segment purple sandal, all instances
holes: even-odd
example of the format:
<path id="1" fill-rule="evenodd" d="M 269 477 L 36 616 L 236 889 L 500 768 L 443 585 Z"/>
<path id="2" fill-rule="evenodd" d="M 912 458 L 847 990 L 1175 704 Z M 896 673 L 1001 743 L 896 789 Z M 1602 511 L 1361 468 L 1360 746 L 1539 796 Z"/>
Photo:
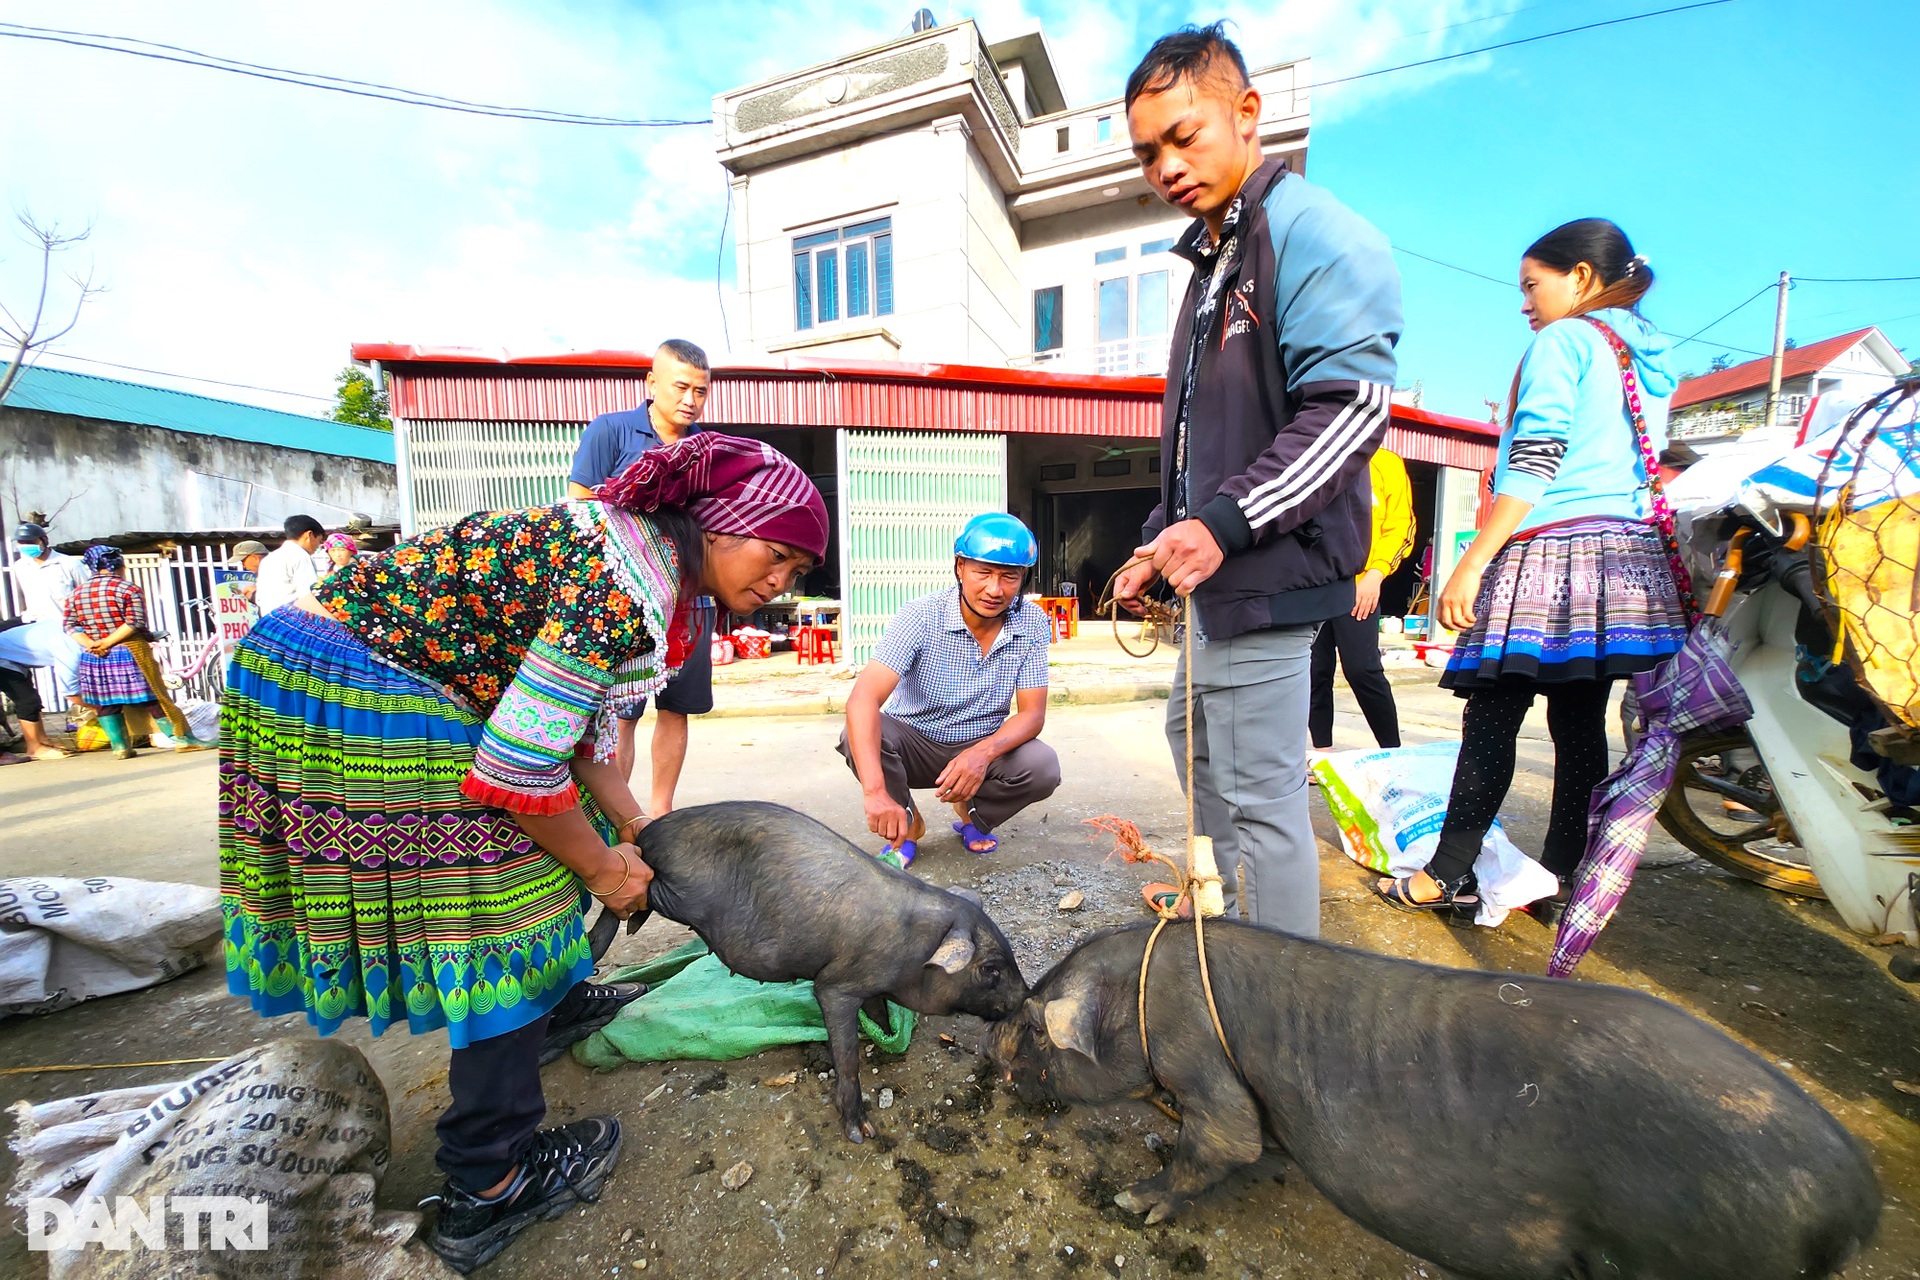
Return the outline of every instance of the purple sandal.
<path id="1" fill-rule="evenodd" d="M 951 824 L 953 832 L 961 836 L 968 851 L 980 856 L 996 852 L 998 845 L 997 837 L 981 830 L 970 821 L 965 823 L 957 822 Z M 974 849 L 974 844 L 985 842 L 988 847 L 984 849 Z"/>

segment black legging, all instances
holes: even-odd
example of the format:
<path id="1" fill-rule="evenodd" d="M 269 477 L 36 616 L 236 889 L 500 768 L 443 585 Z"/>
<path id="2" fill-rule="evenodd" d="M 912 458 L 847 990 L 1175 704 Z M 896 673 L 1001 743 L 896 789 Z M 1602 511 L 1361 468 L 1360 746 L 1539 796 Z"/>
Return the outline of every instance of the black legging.
<path id="1" fill-rule="evenodd" d="M 1610 682 L 1597 679 L 1559 683 L 1475 690 L 1467 698 L 1462 717 L 1462 743 L 1445 821 L 1436 852 L 1426 868 L 1435 879 L 1453 882 L 1470 870 L 1510 788 L 1515 768 L 1518 733 L 1538 691 L 1547 698 L 1547 723 L 1555 750 L 1553 801 L 1541 864 L 1563 879 L 1577 869 L 1585 850 L 1590 796 L 1609 771 L 1606 720 Z"/>

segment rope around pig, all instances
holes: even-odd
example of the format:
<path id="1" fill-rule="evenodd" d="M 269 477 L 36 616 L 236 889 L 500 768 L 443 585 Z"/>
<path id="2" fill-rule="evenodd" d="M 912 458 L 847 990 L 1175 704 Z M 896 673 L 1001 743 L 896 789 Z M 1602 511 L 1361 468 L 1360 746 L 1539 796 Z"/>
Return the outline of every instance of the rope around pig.
<path id="1" fill-rule="evenodd" d="M 1192 902 L 1197 956 L 1202 989 L 1212 1026 L 1231 1066 L 1239 1074 L 1238 1063 L 1226 1038 L 1213 992 L 1204 937 L 1204 917 L 1196 893 L 1203 886 L 1223 883 L 1220 874 L 1196 875 L 1191 861 L 1196 831 L 1194 790 L 1195 762 L 1193 734 L 1192 605 L 1191 595 L 1182 600 L 1179 612 L 1160 602 L 1149 602 L 1170 617 L 1178 617 L 1182 634 L 1183 703 L 1185 732 L 1185 820 L 1188 856 L 1185 868 L 1147 846 L 1135 823 L 1116 818 L 1091 819 L 1089 824 L 1116 836 L 1116 850 L 1129 862 L 1158 861 L 1173 871 L 1179 892 L 1171 903 L 1156 904 L 1154 910 L 1159 919 L 1144 948 L 1138 979 L 1137 1012 L 1143 1054 L 1150 1077 L 1152 1072 L 1146 1013 L 1147 978 L 1152 954 L 1165 925 L 1177 919 L 1181 902 Z M 1110 577 L 1099 611 L 1112 610 L 1117 641 L 1119 636 L 1118 602 L 1110 595 L 1118 575 L 1145 560 L 1136 556 Z M 1141 658 L 1157 647 L 1157 639 L 1144 653 L 1135 654 L 1121 642 L 1122 649 Z"/>

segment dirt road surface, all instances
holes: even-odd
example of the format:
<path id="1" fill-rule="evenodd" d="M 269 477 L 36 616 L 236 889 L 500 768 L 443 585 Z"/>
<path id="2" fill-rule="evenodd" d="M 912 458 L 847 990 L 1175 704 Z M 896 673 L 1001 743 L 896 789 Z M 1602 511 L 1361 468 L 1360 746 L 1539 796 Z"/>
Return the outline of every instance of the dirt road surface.
<path id="1" fill-rule="evenodd" d="M 784 1277 L 1073 1275 L 1415 1278 L 1439 1273 L 1347 1221 L 1277 1156 L 1169 1224 L 1148 1228 L 1110 1203 L 1113 1193 L 1156 1168 L 1174 1125 L 1144 1103 L 1031 1114 L 993 1084 L 971 1050 L 978 1022 L 923 1019 L 908 1054 L 864 1066 L 881 1139 L 859 1148 L 840 1137 L 819 1051 L 780 1050 L 739 1062 L 632 1066 L 600 1074 L 563 1059 L 544 1074 L 552 1121 L 614 1111 L 626 1127 L 625 1156 L 599 1205 L 532 1229 L 483 1274 L 501 1280 L 549 1276 Z M 1682 854 L 1660 834 L 1623 910 L 1580 972 L 1584 980 L 1628 985 L 1679 1003 L 1780 1064 L 1870 1145 L 1887 1193 L 1880 1235 L 1848 1277 L 1920 1276 L 1920 1004 L 1885 973 L 1884 955 L 1846 934 L 1829 908 L 1746 885 Z M 1163 703 L 1056 709 L 1046 734 L 1063 756 L 1067 783 L 1051 802 L 1009 823 L 998 854 L 976 859 L 945 834 L 930 835 L 915 871 L 938 883 L 978 888 L 1033 979 L 1094 928 L 1140 918 L 1135 887 L 1148 873 L 1105 859 L 1110 845 L 1082 824 L 1103 813 L 1132 817 L 1161 848 L 1177 849 L 1182 829 L 1180 798 L 1160 728 Z M 118 874 L 215 884 L 211 756 L 149 756 L 125 764 L 101 757 L 0 770 L 0 865 L 8 875 Z M 302 1019 L 257 1020 L 210 968 L 165 986 L 39 1018 L 0 1022 L 0 1069 L 229 1054 L 266 1038 L 309 1034 Z M 682 803 L 757 797 L 802 807 L 867 846 L 856 789 L 833 749 L 837 720 L 791 717 L 714 720 L 698 725 Z M 1335 853 L 1324 806 L 1314 802 L 1323 848 L 1324 934 L 1331 940 L 1437 963 L 1541 974 L 1550 935 L 1524 916 L 1471 934 L 1386 910 L 1366 896 L 1362 873 Z M 391 1034 L 375 1042 L 359 1023 L 341 1034 L 369 1053 L 393 1100 L 395 1155 L 380 1202 L 401 1209 L 437 1188 L 432 1124 L 446 1102 L 444 1040 Z M 1507 826 L 1523 849 L 1538 850 L 1550 789 L 1551 753 L 1538 712 L 1525 732 Z M 186 1075 L 188 1068 L 15 1074 L 0 1077 L 0 1103 Z M 1427 684 L 1398 688 L 1409 742 L 1455 735 L 1458 704 Z M 619 962 L 661 953 L 689 935 L 660 919 L 615 948 Z M 0 1237 L 0 1275 L 44 1275 L 17 1233 Z M 1370 744 L 1344 694 L 1338 746 Z M 744 1160 L 756 1171 L 740 1191 L 723 1189 L 722 1173 Z M 1076 914 L 1055 907 L 1071 888 L 1087 896 Z"/>

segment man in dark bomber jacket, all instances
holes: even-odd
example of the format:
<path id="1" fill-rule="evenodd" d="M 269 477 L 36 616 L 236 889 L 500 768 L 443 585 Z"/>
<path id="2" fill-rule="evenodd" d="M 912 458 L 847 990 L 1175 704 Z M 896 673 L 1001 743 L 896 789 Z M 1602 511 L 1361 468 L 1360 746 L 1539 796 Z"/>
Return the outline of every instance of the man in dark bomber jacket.
<path id="1" fill-rule="evenodd" d="M 1194 797 L 1198 829 L 1213 839 L 1231 903 L 1238 878 L 1240 908 L 1249 919 L 1307 936 L 1319 932 L 1319 875 L 1305 773 L 1311 642 L 1320 622 L 1350 611 L 1371 538 L 1367 465 L 1388 424 L 1401 315 L 1399 279 L 1386 237 L 1323 191 L 1262 154 L 1257 133 L 1261 105 L 1239 52 L 1217 25 L 1163 36 L 1129 78 L 1126 101 L 1133 149 L 1156 193 L 1198 219 L 1175 247 L 1195 271 L 1172 341 L 1163 420 L 1162 501 L 1143 530 L 1142 564 L 1121 575 L 1115 595 L 1137 611 L 1139 596 L 1161 577 L 1194 606 Z M 1176 766 L 1184 774 L 1188 727 L 1177 669 L 1167 726 Z"/>

